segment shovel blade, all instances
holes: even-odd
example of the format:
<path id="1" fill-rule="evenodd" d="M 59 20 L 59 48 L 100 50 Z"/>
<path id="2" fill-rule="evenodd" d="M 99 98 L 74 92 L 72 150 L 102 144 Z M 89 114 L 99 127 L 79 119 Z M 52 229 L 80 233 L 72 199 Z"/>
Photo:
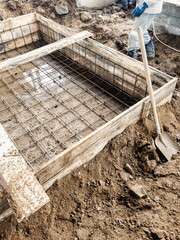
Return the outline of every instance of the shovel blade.
<path id="1" fill-rule="evenodd" d="M 155 142 L 155 143 L 157 147 L 165 157 L 167 160 L 171 160 L 172 155 L 177 154 L 178 150 L 179 152 L 179 147 L 177 143 L 173 140 L 169 134 L 170 133 L 163 131 L 160 135 L 156 137 Z"/>

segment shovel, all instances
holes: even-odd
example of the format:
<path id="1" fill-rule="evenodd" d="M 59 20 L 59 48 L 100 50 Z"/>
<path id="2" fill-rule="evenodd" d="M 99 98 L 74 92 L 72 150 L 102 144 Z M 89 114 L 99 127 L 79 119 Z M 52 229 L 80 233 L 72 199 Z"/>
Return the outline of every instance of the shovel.
<path id="1" fill-rule="evenodd" d="M 167 161 L 171 159 L 172 155 L 177 154 L 179 147 L 177 143 L 172 139 L 168 132 L 163 131 L 162 133 L 161 131 L 157 113 L 155 101 L 153 91 L 151 80 L 150 71 L 148 64 L 147 56 L 145 48 L 142 30 L 139 26 L 138 28 L 138 33 L 140 44 L 142 57 L 144 65 L 145 74 L 148 87 L 148 89 L 151 101 L 154 117 L 155 122 L 157 131 L 157 136 L 155 140 L 155 144 L 156 146 L 165 158 L 166 160 Z"/>

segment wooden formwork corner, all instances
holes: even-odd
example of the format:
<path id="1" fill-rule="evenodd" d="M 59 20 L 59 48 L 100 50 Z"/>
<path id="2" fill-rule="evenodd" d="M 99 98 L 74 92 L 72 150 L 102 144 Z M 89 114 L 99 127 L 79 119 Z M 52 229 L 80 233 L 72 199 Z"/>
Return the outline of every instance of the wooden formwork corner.
<path id="1" fill-rule="evenodd" d="M 11 208 L 15 214 L 18 222 L 21 222 L 23 219 L 28 217 L 35 212 L 44 205 L 49 202 L 49 198 L 43 188 L 37 180 L 33 173 L 29 168 L 27 164 L 16 148 L 13 143 L 8 136 L 1 124 L 0 127 L 0 183 L 3 187 L 4 191 L 6 194 L 9 204 Z"/>

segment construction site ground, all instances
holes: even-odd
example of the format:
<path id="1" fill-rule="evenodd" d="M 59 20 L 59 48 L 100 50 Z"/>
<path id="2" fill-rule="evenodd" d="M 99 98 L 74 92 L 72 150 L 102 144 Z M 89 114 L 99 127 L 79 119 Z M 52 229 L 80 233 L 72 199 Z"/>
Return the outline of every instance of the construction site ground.
<path id="1" fill-rule="evenodd" d="M 155 150 L 154 141 L 156 131 L 152 114 L 146 118 L 128 128 L 121 134 L 116 137 L 92 160 L 54 184 L 47 192 L 52 201 L 28 219 L 18 224 L 14 216 L 0 223 L 0 240 L 69 240 L 131 240 L 149 239 L 180 240 L 180 154 L 173 156 L 172 160 L 165 163 L 160 160 Z M 63 2 L 68 6 L 70 13 L 64 16 L 59 16 L 53 8 L 64 1 L 32 0 L 25 1 L 1 0 L 0 16 L 1 20 L 11 17 L 35 11 L 59 23 L 77 30 L 88 30 L 95 34 L 93 38 L 126 54 L 127 48 L 128 34 L 134 21 L 131 16 L 131 10 L 124 12 L 118 4 L 99 10 L 89 10 L 92 19 L 83 23 L 81 19 L 82 13 L 88 11 L 87 9 L 77 9 L 74 2 L 69 0 Z M 180 144 L 180 80 L 177 84 L 171 103 L 159 108 L 158 112 L 162 128 L 170 133 L 175 140 Z M 162 45 L 155 39 L 156 57 L 149 62 L 150 65 L 173 76 L 180 77 L 180 54 Z M 161 40 L 173 47 L 180 50 L 180 37 L 163 34 L 159 36 Z"/>

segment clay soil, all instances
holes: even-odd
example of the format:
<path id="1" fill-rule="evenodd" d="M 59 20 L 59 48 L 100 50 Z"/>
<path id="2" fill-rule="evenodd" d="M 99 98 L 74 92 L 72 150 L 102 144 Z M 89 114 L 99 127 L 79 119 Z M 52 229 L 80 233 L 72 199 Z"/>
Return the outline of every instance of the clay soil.
<path id="1" fill-rule="evenodd" d="M 18 224 L 13 216 L 0 223 L 0 239 L 6 240 L 25 240 L 57 240 L 104 240 L 153 239 L 176 240 L 180 239 L 180 155 L 173 156 L 171 161 L 165 162 L 159 157 L 155 149 L 154 140 L 156 134 L 152 113 L 147 118 L 128 128 L 121 134 L 116 137 L 92 160 L 54 184 L 47 192 L 52 201 L 28 219 Z M 121 10 L 119 4 L 100 10 L 90 10 L 93 19 L 85 23 L 81 21 L 81 13 L 88 10 L 75 8 L 75 4 L 71 1 L 66 2 L 70 10 L 69 14 L 65 16 L 58 16 L 54 10 L 55 1 L 23 1 L 1 1 L 1 19 L 30 12 L 34 10 L 60 23 L 78 30 L 87 29 L 94 33 L 94 38 L 103 43 L 117 49 L 121 52 L 126 53 L 127 49 L 128 33 L 132 26 L 134 20 L 130 17 L 130 10 L 126 13 Z M 180 82 L 178 81 L 171 103 L 159 108 L 158 111 L 162 128 L 170 133 L 175 140 L 180 144 Z M 150 65 L 171 75 L 180 77 L 180 54 L 165 47 L 155 40 L 156 56 L 154 60 L 150 61 Z M 165 34 L 160 36 L 161 40 L 180 50 L 180 38 L 176 36 L 169 36 Z M 139 186 L 142 196 L 138 196 L 131 186 Z"/>

